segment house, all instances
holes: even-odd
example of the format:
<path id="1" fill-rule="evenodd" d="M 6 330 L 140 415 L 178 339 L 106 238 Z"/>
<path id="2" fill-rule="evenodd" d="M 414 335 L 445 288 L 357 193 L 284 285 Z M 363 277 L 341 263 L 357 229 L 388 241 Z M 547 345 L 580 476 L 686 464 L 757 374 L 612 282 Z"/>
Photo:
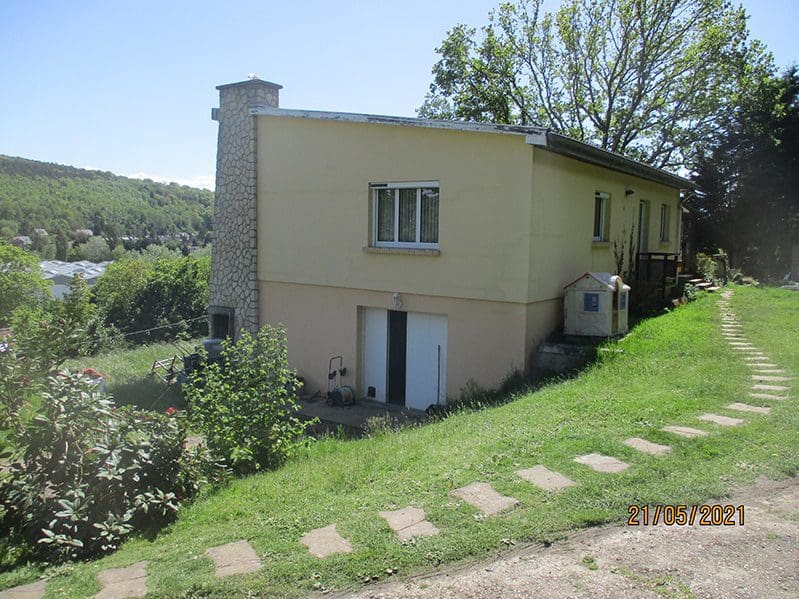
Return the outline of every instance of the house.
<path id="1" fill-rule="evenodd" d="M 85 280 L 88 286 L 92 287 L 112 262 L 108 261 L 97 263 L 88 261 L 68 262 L 56 260 L 46 260 L 40 262 L 43 278 L 50 283 L 50 291 L 54 298 L 63 299 L 69 292 L 69 285 L 75 275 L 79 275 Z"/>
<path id="2" fill-rule="evenodd" d="M 283 323 L 287 330 L 289 362 L 306 381 L 306 389 L 326 391 L 329 358 L 341 355 L 346 370 L 342 380 L 359 396 L 421 409 L 457 396 L 470 379 L 490 389 L 514 369 L 527 369 L 538 343 L 562 325 L 563 287 L 586 271 L 617 272 L 614 251 L 628 254 L 630 239 L 639 240 L 638 254 L 677 258 L 680 223 L 680 190 L 692 185 L 685 179 L 541 128 L 285 109 L 279 107 L 279 85 L 255 79 L 218 87 L 221 105 L 211 111 L 219 125 L 210 316 L 211 336 L 234 335 L 239 329 L 255 330 L 263 323 Z"/>
<path id="3" fill-rule="evenodd" d="M 32 240 L 30 236 L 20 235 L 14 236 L 11 240 L 11 244 L 17 247 L 24 249 L 30 248 L 32 244 Z"/>

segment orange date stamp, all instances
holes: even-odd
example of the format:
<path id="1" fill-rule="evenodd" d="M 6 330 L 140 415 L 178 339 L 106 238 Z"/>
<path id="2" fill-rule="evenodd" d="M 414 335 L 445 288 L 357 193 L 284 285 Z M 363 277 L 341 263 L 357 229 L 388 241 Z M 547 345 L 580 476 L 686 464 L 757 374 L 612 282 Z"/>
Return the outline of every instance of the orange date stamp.
<path id="1" fill-rule="evenodd" d="M 678 526 L 698 524 L 700 526 L 743 526 L 745 522 L 745 506 L 729 504 L 689 505 L 663 504 L 659 505 L 628 505 L 628 526 L 644 526 L 653 525 Z"/>

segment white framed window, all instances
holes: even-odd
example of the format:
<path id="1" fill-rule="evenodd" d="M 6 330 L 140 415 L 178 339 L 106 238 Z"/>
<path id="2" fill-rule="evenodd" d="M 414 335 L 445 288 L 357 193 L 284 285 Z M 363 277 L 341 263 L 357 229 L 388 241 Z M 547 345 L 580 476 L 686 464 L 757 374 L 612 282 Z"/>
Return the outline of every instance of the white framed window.
<path id="1" fill-rule="evenodd" d="M 662 204 L 660 212 L 660 241 L 665 242 L 669 241 L 670 217 L 669 210 L 669 206 L 666 204 Z"/>
<path id="2" fill-rule="evenodd" d="M 372 243 L 377 247 L 438 249 L 439 217 L 439 183 L 435 181 L 387 183 L 371 183 L 373 220 Z"/>
<path id="3" fill-rule="evenodd" d="M 592 241 L 606 241 L 608 238 L 609 214 L 609 208 L 610 194 L 603 192 L 595 192 L 593 234 Z"/>

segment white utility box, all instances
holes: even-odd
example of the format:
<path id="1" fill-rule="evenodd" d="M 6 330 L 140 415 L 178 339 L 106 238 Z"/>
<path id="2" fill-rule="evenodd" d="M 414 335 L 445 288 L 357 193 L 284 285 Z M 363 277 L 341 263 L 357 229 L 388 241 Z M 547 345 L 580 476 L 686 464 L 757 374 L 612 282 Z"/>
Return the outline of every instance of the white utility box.
<path id="1" fill-rule="evenodd" d="M 573 335 L 594 336 L 614 336 L 628 332 L 628 312 L 630 287 L 623 282 L 620 276 L 604 272 L 587 272 L 564 288 L 564 310 L 565 320 L 564 333 Z"/>

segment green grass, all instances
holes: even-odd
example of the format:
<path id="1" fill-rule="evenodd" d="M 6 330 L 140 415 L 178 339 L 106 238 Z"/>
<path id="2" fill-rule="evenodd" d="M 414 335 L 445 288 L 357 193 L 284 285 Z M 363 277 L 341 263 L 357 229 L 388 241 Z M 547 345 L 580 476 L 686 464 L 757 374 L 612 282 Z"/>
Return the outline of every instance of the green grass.
<path id="1" fill-rule="evenodd" d="M 149 559 L 148 589 L 154 597 L 271 595 L 296 596 L 315 590 L 348 588 L 370 579 L 385 579 L 392 568 L 402 577 L 450 562 L 488 557 L 512 543 L 559 539 L 565 531 L 626 519 L 628 504 L 693 503 L 727 495 L 736 486 L 753 482 L 761 475 L 782 479 L 799 472 L 797 388 L 790 400 L 773 405 L 772 415 L 746 414 L 747 425 L 726 429 L 695 419 L 704 412 L 734 415 L 723 407 L 733 401 L 764 403 L 747 397 L 749 373 L 740 357 L 721 339 L 717 295 L 708 295 L 671 313 L 641 323 L 600 362 L 575 379 L 554 384 L 503 405 L 477 412 L 463 412 L 429 425 L 354 441 L 330 439 L 321 441 L 277 471 L 243 479 L 185 509 L 176 523 L 153 540 L 134 539 L 103 560 L 69 566 L 49 581 L 48 597 L 89 596 L 98 591 L 97 572 Z M 799 373 L 799 344 L 795 343 L 799 314 L 799 295 L 776 291 L 737 288 L 733 302 L 756 343 L 784 368 Z M 247 538 L 264 560 L 259 573 L 216 580 L 205 548 Z M 490 482 L 499 492 L 519 499 L 520 506 L 497 516 L 482 519 L 471 506 L 449 497 L 450 490 L 475 481 Z M 376 512 L 410 505 L 422 507 L 441 534 L 406 544 L 400 543 Z M 305 531 L 332 523 L 352 542 L 354 553 L 315 560 L 298 541 Z M 548 494 L 519 479 L 513 471 L 542 463 L 579 483 L 557 494 Z M 616 456 L 632 466 L 621 474 L 600 474 L 572 461 L 575 456 L 593 452 Z M 672 446 L 672 453 L 657 457 L 643 455 L 621 443 L 632 435 Z M 683 439 L 658 430 L 667 424 L 682 424 L 712 431 L 707 438 Z M 19 573 L 0 574 L 0 586 L 21 582 Z"/>
<path id="2" fill-rule="evenodd" d="M 134 405 L 144 409 L 162 411 L 171 406 L 183 407 L 184 403 L 180 391 L 175 387 L 169 387 L 161 380 L 149 374 L 154 361 L 170 357 L 181 352 L 173 343 L 158 343 L 136 347 L 132 349 L 122 349 L 91 357 L 83 357 L 65 362 L 65 367 L 74 370 L 80 368 L 91 367 L 106 375 L 108 391 L 119 405 Z M 180 347 L 189 351 L 199 344 L 199 339 L 179 343 Z M 177 367 L 182 368 L 180 361 Z"/>

